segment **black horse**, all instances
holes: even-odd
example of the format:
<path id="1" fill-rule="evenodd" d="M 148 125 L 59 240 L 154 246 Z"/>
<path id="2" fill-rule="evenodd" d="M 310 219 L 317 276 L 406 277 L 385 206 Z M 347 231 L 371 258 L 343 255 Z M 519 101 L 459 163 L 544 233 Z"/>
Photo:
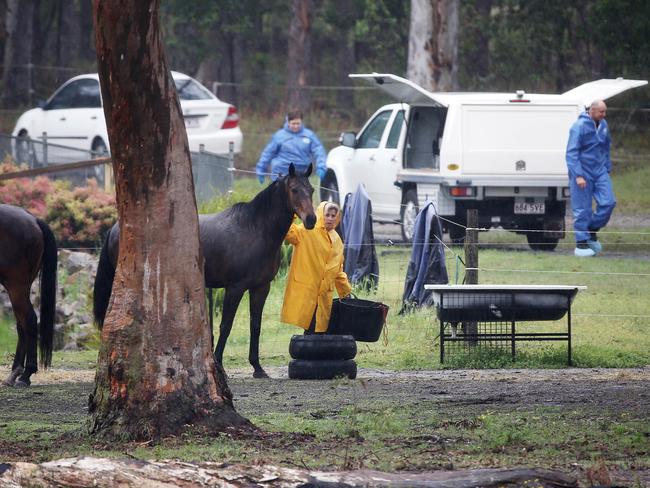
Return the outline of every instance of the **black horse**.
<path id="1" fill-rule="evenodd" d="M 291 163 L 288 175 L 279 178 L 247 203 L 239 203 L 221 213 L 199 216 L 200 240 L 205 261 L 204 272 L 206 288 L 225 288 L 219 338 L 214 352 L 216 361 L 221 364 L 227 339 L 231 331 L 236 311 L 245 291 L 249 290 L 250 302 L 250 331 L 249 360 L 254 369 L 254 378 L 268 377 L 259 361 L 259 340 L 263 308 L 270 289 L 270 284 L 279 269 L 281 245 L 295 215 L 299 216 L 309 230 L 315 226 L 316 218 L 312 203 L 313 188 L 308 179 L 311 172 L 311 165 L 304 175 L 297 175 Z M 111 230 L 101 252 L 94 288 L 94 316 L 96 322 L 101 329 L 107 311 L 117 262 L 119 243 L 119 228 L 117 223 Z"/>
<path id="2" fill-rule="evenodd" d="M 30 376 L 37 371 L 37 343 L 40 349 L 40 366 L 46 368 L 51 364 L 56 298 L 57 248 L 55 239 L 48 225 L 22 209 L 11 205 L 0 204 L 0 282 L 7 291 L 11 302 L 16 321 L 18 340 L 11 374 L 2 384 L 9 386 L 30 386 Z M 30 300 L 31 285 L 41 271 L 40 288 L 40 320 L 38 320 Z"/>

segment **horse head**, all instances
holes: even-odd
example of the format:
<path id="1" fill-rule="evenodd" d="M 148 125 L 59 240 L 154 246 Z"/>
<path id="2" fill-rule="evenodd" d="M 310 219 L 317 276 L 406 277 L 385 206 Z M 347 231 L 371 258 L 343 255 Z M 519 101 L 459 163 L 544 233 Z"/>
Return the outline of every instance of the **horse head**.
<path id="1" fill-rule="evenodd" d="M 288 205 L 291 210 L 300 217 L 307 229 L 313 229 L 316 222 L 316 217 L 312 202 L 312 197 L 314 189 L 310 183 L 308 178 L 312 170 L 311 164 L 303 175 L 298 175 L 292 162 L 289 166 L 289 173 L 286 179 Z"/>

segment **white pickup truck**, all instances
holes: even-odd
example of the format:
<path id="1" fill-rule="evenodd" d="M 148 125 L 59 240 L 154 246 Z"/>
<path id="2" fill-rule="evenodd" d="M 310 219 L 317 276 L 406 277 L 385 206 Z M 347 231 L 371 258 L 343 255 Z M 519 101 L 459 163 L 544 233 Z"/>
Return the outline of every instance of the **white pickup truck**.
<path id="1" fill-rule="evenodd" d="M 463 239 L 467 209 L 478 209 L 480 227 L 499 226 L 527 236 L 530 248 L 553 251 L 564 234 L 564 220 L 569 193 L 565 152 L 570 127 L 581 111 L 595 99 L 606 99 L 629 89 L 647 84 L 645 80 L 604 79 L 584 84 L 563 94 L 493 93 L 456 93 L 430 92 L 409 81 L 393 74 L 351 74 L 374 85 L 395 97 L 396 102 L 382 107 L 368 120 L 359 133 L 349 132 L 341 134 L 340 145 L 329 152 L 327 160 L 328 169 L 322 184 L 321 198 L 342 202 L 346 194 L 355 190 L 359 183 L 363 183 L 372 201 L 374 220 L 380 222 L 401 222 L 403 239 L 410 240 L 417 209 L 427 200 L 433 200 L 452 240 Z"/>

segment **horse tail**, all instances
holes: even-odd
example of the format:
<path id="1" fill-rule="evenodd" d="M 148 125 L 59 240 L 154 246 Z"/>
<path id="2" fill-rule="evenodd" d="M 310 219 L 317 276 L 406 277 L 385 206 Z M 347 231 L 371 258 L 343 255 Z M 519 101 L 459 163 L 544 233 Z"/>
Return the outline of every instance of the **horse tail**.
<path id="1" fill-rule="evenodd" d="M 102 329 L 110 298 L 115 274 L 115 269 L 111 262 L 109 254 L 109 246 L 110 232 L 109 232 L 102 248 L 99 260 L 94 284 L 93 299 L 93 313 L 96 326 L 101 330 Z"/>
<path id="2" fill-rule="evenodd" d="M 56 306 L 57 278 L 57 246 L 55 238 L 48 224 L 37 218 L 37 223 L 43 235 L 44 247 L 42 259 L 42 263 L 40 285 L 40 310 L 39 331 L 40 363 L 43 368 L 50 366 L 52 357 L 54 329 Z"/>

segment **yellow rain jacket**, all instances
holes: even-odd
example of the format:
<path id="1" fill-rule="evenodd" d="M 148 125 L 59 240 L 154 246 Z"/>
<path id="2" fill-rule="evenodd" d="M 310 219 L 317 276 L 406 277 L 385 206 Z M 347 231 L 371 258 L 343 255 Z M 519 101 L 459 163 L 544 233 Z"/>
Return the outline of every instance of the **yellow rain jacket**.
<path id="1" fill-rule="evenodd" d="M 347 296 L 351 291 L 351 286 L 343 269 L 343 244 L 336 230 L 327 231 L 324 226 L 324 209 L 326 202 L 322 202 L 316 210 L 317 220 L 314 229 L 308 230 L 301 224 L 293 223 L 284 239 L 294 246 L 281 315 L 281 321 L 308 329 L 317 306 L 317 311 L 315 332 L 325 332 L 328 328 L 332 305 L 334 287 L 336 287 L 339 297 Z M 340 211 L 337 217 L 337 226 L 340 219 Z"/>

